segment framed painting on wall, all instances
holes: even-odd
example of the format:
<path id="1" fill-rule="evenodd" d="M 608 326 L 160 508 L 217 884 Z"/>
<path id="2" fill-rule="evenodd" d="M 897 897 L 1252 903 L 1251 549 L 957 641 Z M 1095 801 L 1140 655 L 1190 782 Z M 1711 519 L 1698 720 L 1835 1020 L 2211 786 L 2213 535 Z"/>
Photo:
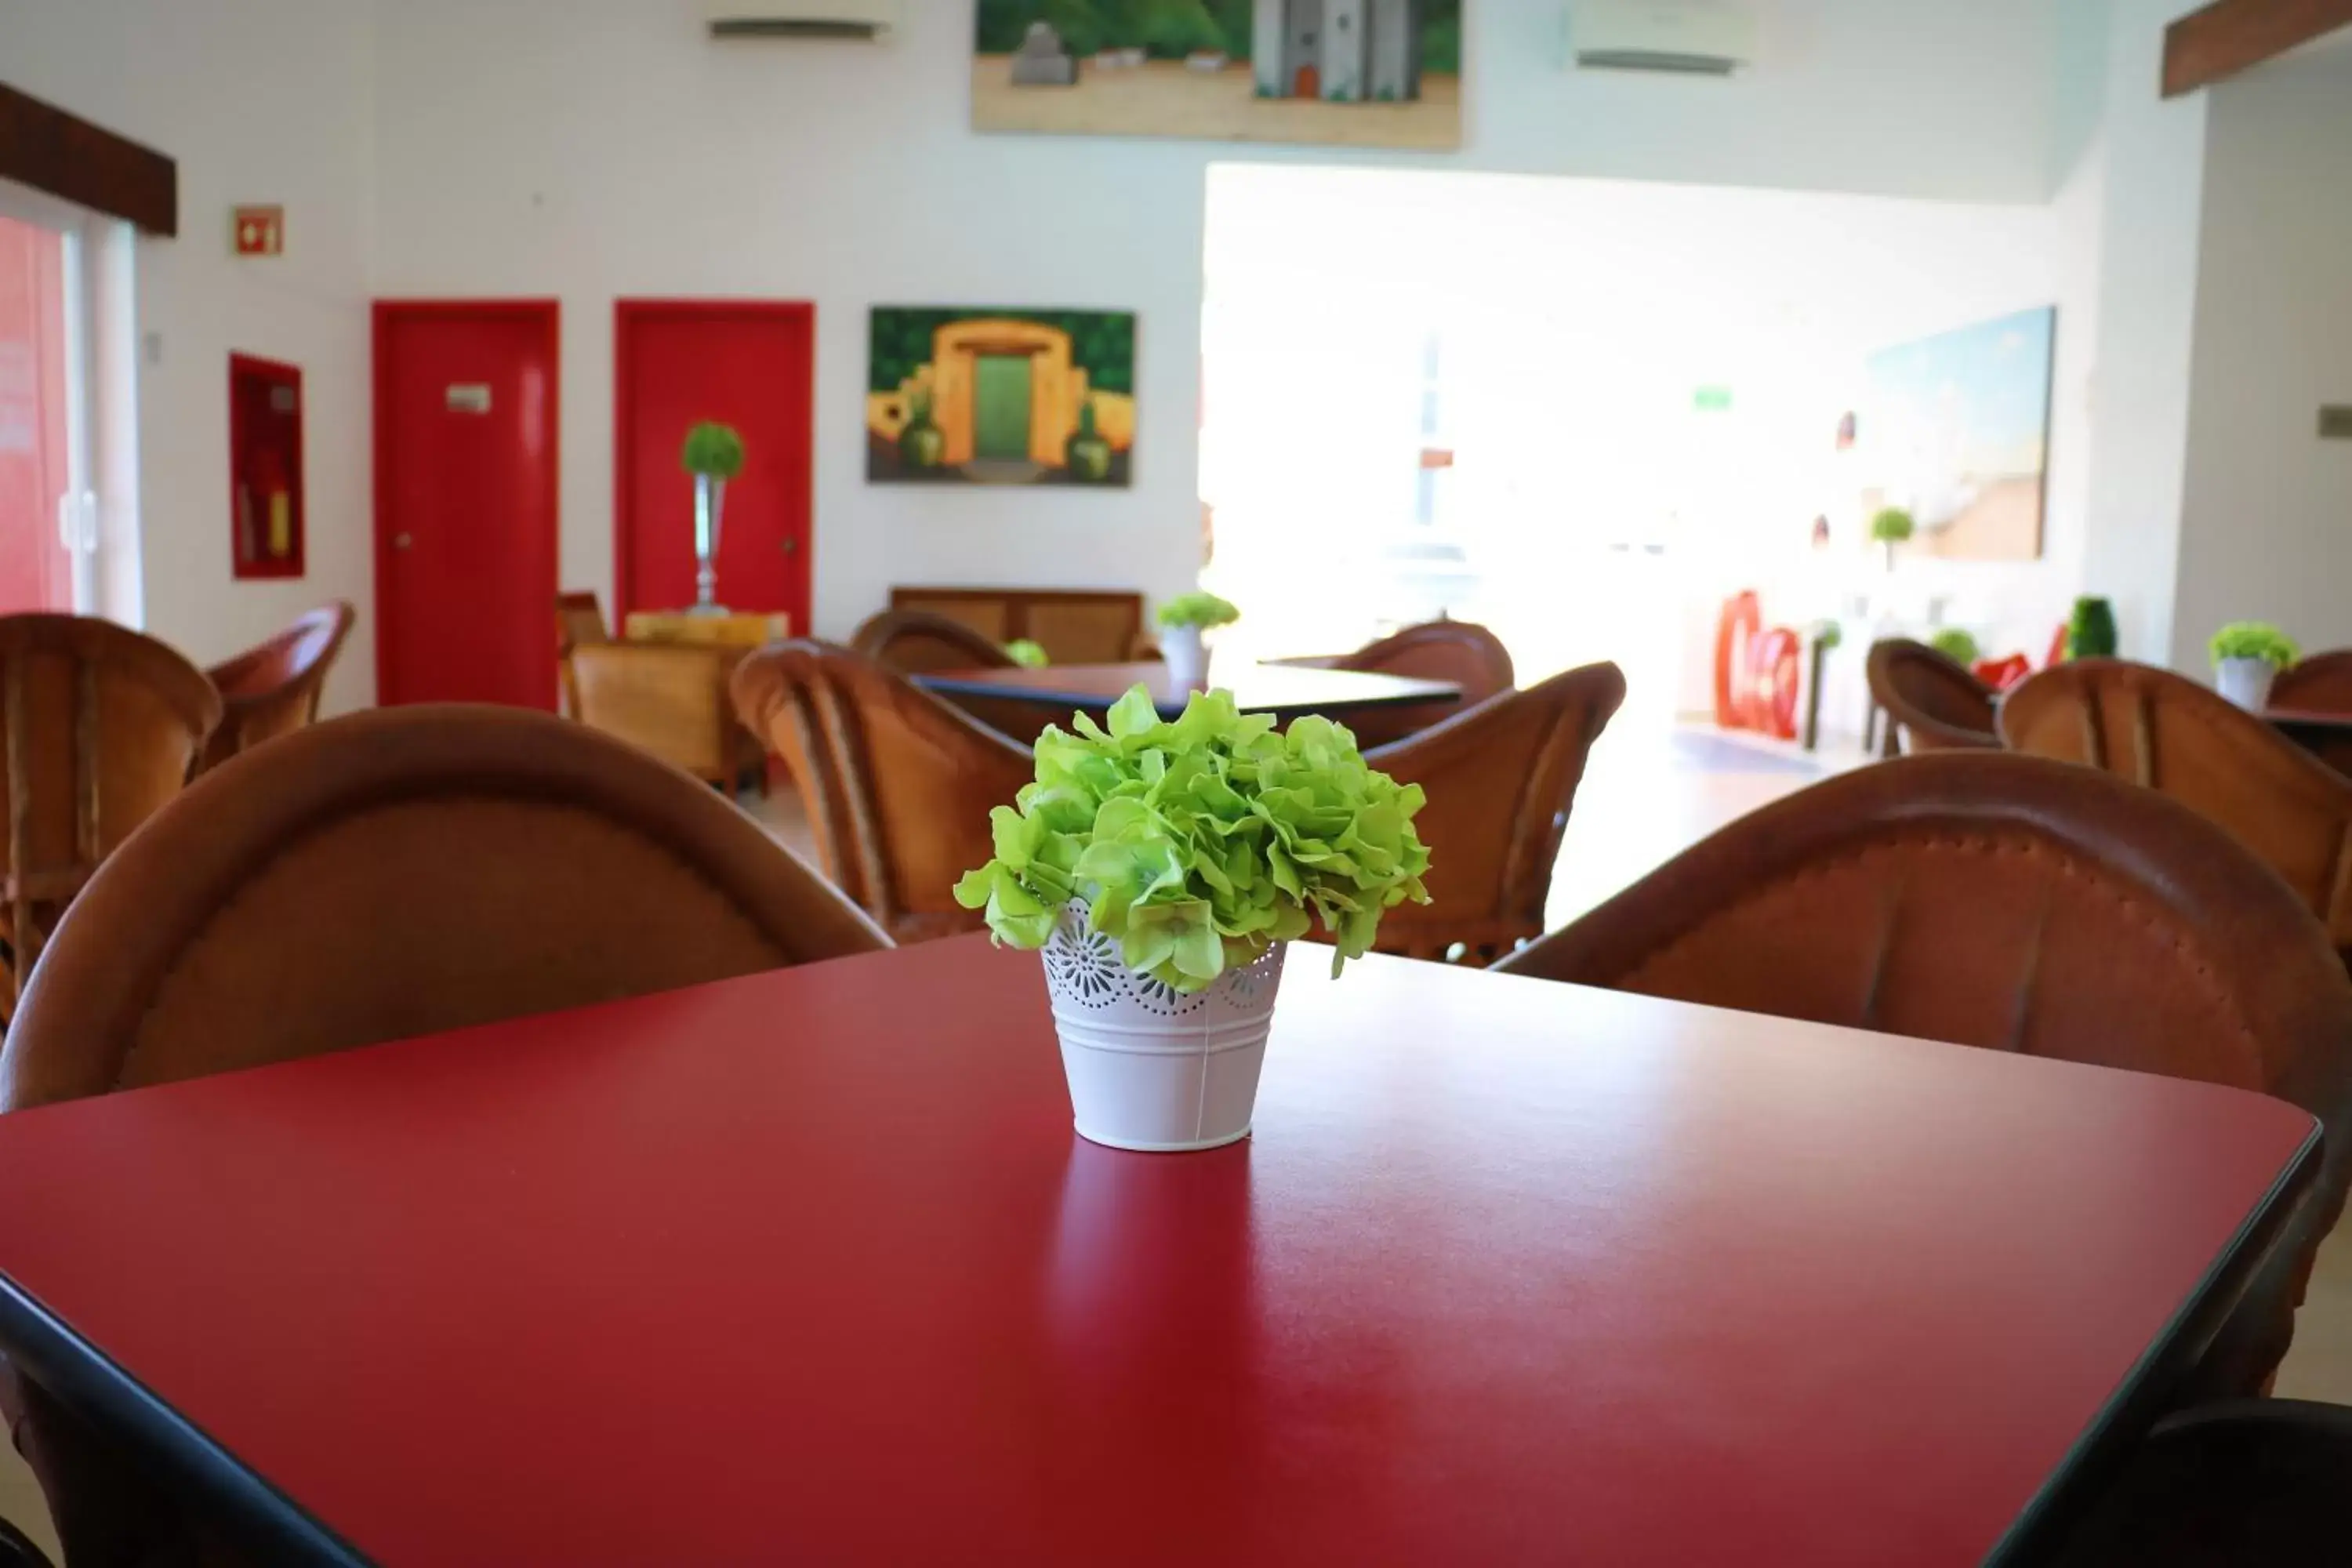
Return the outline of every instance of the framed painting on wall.
<path id="1" fill-rule="evenodd" d="M 1126 312 L 1001 308 L 877 307 L 871 311 L 866 419 L 868 482 L 965 483 L 1124 487 L 1130 483 L 1135 432 L 1135 315 Z"/>
<path id="2" fill-rule="evenodd" d="M 1864 517 L 1891 505 L 1911 511 L 1917 530 L 1904 549 L 1910 553 L 1964 560 L 2032 560 L 2042 556 L 2054 351 L 2055 307 L 2024 310 L 1883 351 L 1867 361 L 1868 396 L 1859 422 L 1864 459 L 1877 482 L 1862 496 Z"/>
<path id="3" fill-rule="evenodd" d="M 1139 135 L 1438 150 L 1461 147 L 1462 0 L 977 0 L 972 100 L 975 129 L 986 132 Z"/>

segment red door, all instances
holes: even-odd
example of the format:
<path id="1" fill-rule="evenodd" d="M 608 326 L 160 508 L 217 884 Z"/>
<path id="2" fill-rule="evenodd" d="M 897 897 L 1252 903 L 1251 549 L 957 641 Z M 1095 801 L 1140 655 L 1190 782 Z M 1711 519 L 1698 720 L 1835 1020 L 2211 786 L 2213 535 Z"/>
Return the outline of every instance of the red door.
<path id="1" fill-rule="evenodd" d="M 0 613 L 73 609 L 71 561 L 65 545 L 59 509 L 68 488 L 68 431 L 62 236 L 45 227 L 0 216 Z"/>
<path id="2" fill-rule="evenodd" d="M 374 309 L 378 694 L 383 703 L 464 700 L 551 708 L 556 689 L 553 604 L 556 592 L 558 307 L 552 302 L 378 302 Z"/>
<path id="3" fill-rule="evenodd" d="M 619 610 L 687 606 L 694 598 L 692 482 L 679 467 L 679 452 L 690 426 L 709 419 L 733 426 L 744 440 L 743 472 L 727 487 L 717 569 L 717 597 L 734 611 L 786 612 L 795 636 L 808 630 L 812 490 L 814 310 L 806 302 L 622 300 L 615 309 L 615 595 Z"/>

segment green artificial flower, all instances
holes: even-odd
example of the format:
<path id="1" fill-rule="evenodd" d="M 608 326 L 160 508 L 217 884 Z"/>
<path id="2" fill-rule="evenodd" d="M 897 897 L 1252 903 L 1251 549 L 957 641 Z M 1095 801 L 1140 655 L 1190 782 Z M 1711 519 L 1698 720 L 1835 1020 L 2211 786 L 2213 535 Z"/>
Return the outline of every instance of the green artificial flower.
<path id="1" fill-rule="evenodd" d="M 1022 668 L 1046 668 L 1049 663 L 1047 653 L 1040 644 L 1029 638 L 1018 638 L 1003 644 L 1003 651 L 1015 666 Z"/>
<path id="2" fill-rule="evenodd" d="M 740 436 L 730 426 L 706 420 L 689 428 L 681 453 L 681 467 L 688 474 L 730 480 L 739 475 L 745 461 L 745 447 Z"/>
<path id="3" fill-rule="evenodd" d="M 2236 622 L 2226 625 L 2215 633 L 2209 645 L 2210 656 L 2215 664 L 2235 658 L 2261 659 L 2282 670 L 2294 665 L 2299 657 L 2298 646 L 2276 626 L 2263 622 Z"/>
<path id="4" fill-rule="evenodd" d="M 1160 605 L 1157 616 L 1159 623 L 1166 627 L 1196 626 L 1206 629 L 1231 624 L 1240 618 L 1240 610 L 1230 602 L 1215 595 L 1201 590 L 1174 596 Z"/>
<path id="5" fill-rule="evenodd" d="M 1194 695 L 1176 721 L 1161 721 L 1145 687 L 1138 685 L 1109 710 L 1107 730 L 1081 712 L 1072 732 L 1050 726 L 1035 742 L 1035 780 L 992 815 L 994 858 L 961 879 L 953 892 L 963 908 L 981 909 L 998 941 L 1036 950 L 1050 938 L 1061 907 L 1076 897 L 1087 900 L 1091 928 L 1117 941 L 1128 966 L 1189 994 L 1319 924 L 1336 944 L 1333 970 L 1370 950 L 1383 911 L 1407 900 L 1425 904 L 1429 855 L 1412 825 L 1424 795 L 1368 766 L 1348 730 L 1318 716 L 1301 717 L 1278 734 L 1269 715 L 1243 715 L 1226 689 Z"/>

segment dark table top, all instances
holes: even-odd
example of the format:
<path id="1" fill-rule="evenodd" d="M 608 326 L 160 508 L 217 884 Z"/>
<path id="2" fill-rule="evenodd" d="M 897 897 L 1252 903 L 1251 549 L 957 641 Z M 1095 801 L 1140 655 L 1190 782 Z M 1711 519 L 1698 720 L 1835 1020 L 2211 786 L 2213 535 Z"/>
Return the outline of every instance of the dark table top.
<path id="1" fill-rule="evenodd" d="M 1209 683 L 1231 689 L 1243 711 L 1335 716 L 1355 710 L 1407 703 L 1458 701 L 1458 684 L 1363 672 L 1252 663 L 1221 664 L 1212 660 Z M 1191 691 L 1171 680 L 1167 664 L 1158 660 L 1135 663 L 945 670 L 915 675 L 916 683 L 943 693 L 1002 699 L 1058 709 L 1103 710 L 1139 682 L 1151 689 L 1157 709 L 1169 719 L 1180 714 Z"/>
<path id="2" fill-rule="evenodd" d="M 1287 967 L 1252 1140 L 1199 1155 L 1122 1154 L 1075 1138 L 1037 959 L 968 938 L 0 1117 L 0 1342 L 74 1403 L 279 1535 L 272 1559 L 421 1565 L 826 1563 L 1976 1564 L 2025 1517 L 2063 1509 L 2096 1440 L 2126 1436 L 2256 1264 L 2316 1158 L 2313 1119 L 2249 1092 L 1390 959 Z"/>

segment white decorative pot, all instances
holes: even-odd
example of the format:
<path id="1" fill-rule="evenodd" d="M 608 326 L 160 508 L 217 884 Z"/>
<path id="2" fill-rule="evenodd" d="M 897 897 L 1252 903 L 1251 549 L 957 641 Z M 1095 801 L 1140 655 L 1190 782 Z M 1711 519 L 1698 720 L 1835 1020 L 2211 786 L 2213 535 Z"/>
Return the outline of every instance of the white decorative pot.
<path id="1" fill-rule="evenodd" d="M 2242 709 L 2258 714 L 2266 709 L 2271 688 L 2276 673 L 2276 666 L 2263 658 L 2242 658 L 2221 659 L 2216 666 L 2216 686 L 2221 695 Z"/>
<path id="2" fill-rule="evenodd" d="M 1203 688 L 1206 682 L 1207 655 L 1202 627 L 1195 626 L 1164 627 L 1160 648 L 1169 669 L 1171 685 L 1185 689 Z"/>
<path id="3" fill-rule="evenodd" d="M 1116 940 L 1088 929 L 1084 902 L 1066 905 L 1042 956 L 1078 1133 L 1093 1142 L 1120 1149 L 1151 1152 L 1192 1151 L 1230 1143 L 1248 1134 L 1285 951 L 1280 943 L 1248 968 L 1227 971 L 1203 991 L 1187 994 L 1125 966 Z"/>

